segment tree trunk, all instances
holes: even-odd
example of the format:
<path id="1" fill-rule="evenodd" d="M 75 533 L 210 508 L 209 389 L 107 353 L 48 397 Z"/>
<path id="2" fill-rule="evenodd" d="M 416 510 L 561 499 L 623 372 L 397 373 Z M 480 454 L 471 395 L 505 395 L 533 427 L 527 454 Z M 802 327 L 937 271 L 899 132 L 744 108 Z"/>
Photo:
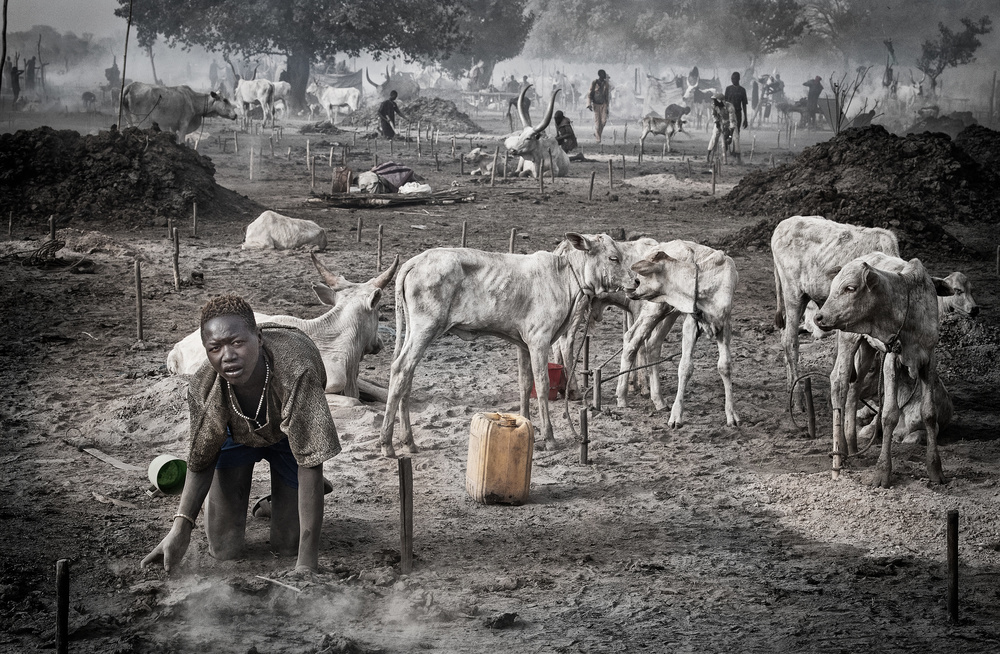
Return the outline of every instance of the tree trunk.
<path id="1" fill-rule="evenodd" d="M 294 50 L 287 55 L 287 80 L 291 86 L 289 101 L 291 111 L 300 111 L 306 107 L 305 90 L 309 83 L 310 67 L 313 56 L 312 51 L 300 50 Z"/>
<path id="2" fill-rule="evenodd" d="M 155 62 L 153 53 L 152 48 L 152 43 L 146 47 L 147 54 L 150 60 L 150 61 L 154 83 L 158 85 L 162 85 L 162 83 L 158 77 L 156 71 L 155 66 Z"/>

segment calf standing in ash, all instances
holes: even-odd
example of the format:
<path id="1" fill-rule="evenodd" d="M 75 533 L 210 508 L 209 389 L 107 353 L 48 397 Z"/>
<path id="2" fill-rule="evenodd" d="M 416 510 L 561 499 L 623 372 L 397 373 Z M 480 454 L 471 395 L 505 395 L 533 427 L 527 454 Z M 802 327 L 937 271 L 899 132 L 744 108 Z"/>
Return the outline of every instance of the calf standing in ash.
<path id="1" fill-rule="evenodd" d="M 644 308 L 630 330 L 622 358 L 622 370 L 630 367 L 640 344 L 645 343 L 655 327 L 664 336 L 678 317 L 684 315 L 682 330 L 682 354 L 678 369 L 678 387 L 668 423 L 669 428 L 683 425 L 684 394 L 693 370 L 693 352 L 699 333 L 705 333 L 715 338 L 719 350 L 718 369 L 725 390 L 725 412 L 728 427 L 739 425 L 739 419 L 734 407 L 732 387 L 730 346 L 732 331 L 731 321 L 732 303 L 738 278 L 734 261 L 724 253 L 693 242 L 676 240 L 664 244 L 659 250 L 631 267 L 640 276 L 628 294 L 631 299 L 647 300 L 660 305 Z M 624 403 L 625 380 L 619 377 L 619 404 Z M 651 356 L 655 356 L 657 348 L 652 348 Z"/>
<path id="2" fill-rule="evenodd" d="M 937 447 L 938 427 L 933 392 L 938 380 L 935 349 L 938 338 L 937 294 L 951 292 L 941 281 L 932 279 L 918 259 L 907 261 L 878 252 L 853 260 L 841 269 L 831 282 L 829 296 L 815 319 L 816 325 L 825 330 L 839 329 L 837 357 L 831 376 L 831 399 L 833 410 L 833 439 L 835 474 L 839 454 L 847 454 L 851 439 L 856 452 L 855 416 L 860 383 L 879 350 L 885 353 L 882 365 L 883 402 L 881 419 L 882 447 L 872 483 L 876 487 L 890 487 L 892 470 L 891 453 L 892 435 L 901 415 L 896 388 L 902 375 L 906 375 L 915 382 L 920 399 L 920 408 L 927 436 L 926 467 L 931 484 L 945 483 Z"/>
<path id="3" fill-rule="evenodd" d="M 415 452 L 409 406 L 415 368 L 431 342 L 449 332 L 469 341 L 481 334 L 498 336 L 518 346 L 518 365 L 521 414 L 528 418 L 532 379 L 537 393 L 542 435 L 547 449 L 555 446 L 547 399 L 549 390 L 548 363 L 552 343 L 566 331 L 577 304 L 622 287 L 629 274 L 617 242 L 604 234 L 594 238 L 572 233 L 566 235 L 573 247 L 564 256 L 544 251 L 528 255 L 511 255 L 459 248 L 433 248 L 414 257 L 401 266 L 396 282 L 396 340 L 386 410 L 381 431 L 382 455 L 395 457 L 392 439 L 397 411 L 403 433 L 401 440 L 407 452 Z"/>

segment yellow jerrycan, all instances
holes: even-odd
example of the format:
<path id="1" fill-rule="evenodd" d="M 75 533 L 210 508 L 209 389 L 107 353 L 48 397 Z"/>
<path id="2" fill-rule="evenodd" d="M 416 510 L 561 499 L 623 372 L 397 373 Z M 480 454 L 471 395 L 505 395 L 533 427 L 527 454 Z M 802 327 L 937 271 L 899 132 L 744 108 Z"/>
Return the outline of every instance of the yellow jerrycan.
<path id="1" fill-rule="evenodd" d="M 493 413 L 475 413 L 471 422 L 466 484 L 467 491 L 474 500 L 486 504 L 522 504 L 527 500 L 529 493 L 534 441 L 534 429 L 532 423 L 525 417 L 515 414 Z"/>

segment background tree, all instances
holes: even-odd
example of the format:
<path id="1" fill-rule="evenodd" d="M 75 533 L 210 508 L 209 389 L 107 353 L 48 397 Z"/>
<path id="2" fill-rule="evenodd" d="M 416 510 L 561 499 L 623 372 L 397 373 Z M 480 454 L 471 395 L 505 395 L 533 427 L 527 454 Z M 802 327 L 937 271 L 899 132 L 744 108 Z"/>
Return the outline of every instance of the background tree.
<path id="1" fill-rule="evenodd" d="M 311 64 L 319 58 L 344 53 L 354 57 L 366 52 L 378 57 L 389 52 L 398 52 L 411 59 L 420 57 L 437 58 L 446 56 L 462 42 L 458 26 L 466 11 L 460 0 L 381 0 L 375 3 L 341 0 L 191 0 L 180 3 L 175 0 L 144 0 L 133 7 L 133 23 L 136 27 L 140 45 L 151 43 L 159 34 L 170 47 L 200 45 L 211 51 L 235 52 L 250 57 L 266 54 L 287 56 L 288 80 L 292 87 L 292 105 L 304 106 Z M 128 15 L 128 0 L 118 0 L 120 5 L 115 14 L 122 17 Z"/>
<path id="2" fill-rule="evenodd" d="M 926 40 L 922 46 L 922 52 L 917 61 L 917 68 L 930 79 L 930 95 L 935 96 L 937 92 L 937 79 L 947 68 L 969 63 L 975 60 L 974 52 L 982 45 L 977 37 L 987 34 L 992 30 L 990 17 L 984 16 L 976 22 L 967 17 L 960 20 L 965 30 L 956 33 L 947 28 L 943 23 L 939 23 L 940 37 L 936 40 Z"/>
<path id="3" fill-rule="evenodd" d="M 535 21 L 535 14 L 525 10 L 529 0 L 462 0 L 466 11 L 458 26 L 464 41 L 454 54 L 440 61 L 441 67 L 454 78 L 462 77 L 477 61 L 483 61 L 483 68 L 480 74 L 478 88 L 485 88 L 491 79 L 497 62 L 519 55 Z"/>
<path id="4" fill-rule="evenodd" d="M 808 23 L 808 31 L 823 40 L 826 44 L 840 52 L 845 70 L 850 69 L 851 57 L 865 57 L 867 53 L 859 52 L 859 37 L 866 32 L 872 12 L 868 3 L 858 0 L 816 0 L 806 4 L 804 8 L 804 16 Z"/>
<path id="5" fill-rule="evenodd" d="M 808 23 L 805 17 L 804 8 L 794 0 L 728 0 L 729 11 L 713 14 L 723 38 L 733 53 L 742 53 L 750 57 L 750 69 L 755 69 L 758 61 L 764 56 L 786 49 L 795 43 L 803 33 Z"/>

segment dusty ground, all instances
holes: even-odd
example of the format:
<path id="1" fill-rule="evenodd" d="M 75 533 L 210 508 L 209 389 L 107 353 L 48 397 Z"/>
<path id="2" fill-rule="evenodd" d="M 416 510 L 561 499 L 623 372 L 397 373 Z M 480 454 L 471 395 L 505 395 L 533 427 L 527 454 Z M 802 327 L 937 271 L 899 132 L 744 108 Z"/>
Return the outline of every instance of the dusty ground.
<path id="1" fill-rule="evenodd" d="M 91 275 L 21 266 L 20 260 L 41 244 L 46 227 L 13 221 L 13 240 L 0 247 L 3 315 L 0 477 L 0 651 L 20 652 L 51 648 L 55 634 L 55 560 L 71 559 L 70 652 L 634 652 L 1000 652 L 1000 506 L 998 426 L 996 280 L 992 256 L 924 260 L 935 273 L 962 269 L 972 278 L 983 311 L 976 322 L 946 321 L 939 367 L 956 403 L 956 423 L 944 433 L 941 452 L 948 485 L 928 486 L 921 445 L 896 445 L 894 487 L 875 491 L 866 484 L 875 449 L 853 461 L 839 482 L 830 480 L 826 384 L 816 383 L 821 435 L 811 439 L 787 415 L 780 341 L 771 324 L 775 294 L 767 248 L 732 251 L 740 276 L 734 315 L 734 380 L 741 427 L 726 428 L 713 345 L 700 342 L 685 427 L 671 432 L 646 398 L 634 397 L 628 409 L 609 408 L 591 418 L 590 462 L 582 466 L 560 399 L 555 425 L 561 450 L 535 453 L 530 502 L 520 507 L 476 505 L 463 489 L 469 424 L 475 411 L 517 409 L 515 349 L 495 339 L 466 343 L 448 336 L 432 346 L 416 377 L 415 552 L 414 573 L 400 577 L 397 462 L 379 458 L 375 440 L 383 408 L 376 404 L 335 413 L 345 452 L 325 465 L 336 490 L 327 498 L 320 575 L 306 581 L 288 574 L 295 561 L 270 555 L 265 521 L 250 519 L 246 559 L 226 563 L 210 558 L 200 528 L 179 575 L 137 565 L 167 531 L 177 499 L 149 497 L 144 472 L 121 470 L 76 448 L 85 444 L 142 469 L 159 453 L 186 453 L 185 381 L 166 374 L 168 348 L 196 326 L 198 309 L 208 297 L 228 290 L 243 293 L 259 311 L 315 316 L 323 311 L 308 287 L 317 277 L 305 252 L 242 252 L 240 231 L 255 215 L 237 215 L 200 223 L 198 238 L 182 233 L 180 293 L 173 289 L 169 243 L 159 225 L 126 231 L 72 221 L 60 231 L 67 263 L 86 255 L 97 267 Z M 713 242 L 758 218 L 734 217 L 704 205 L 712 194 L 702 131 L 675 140 L 675 160 L 646 155 L 640 174 L 633 155 L 635 124 L 622 146 L 623 124 L 600 152 L 583 119 L 576 126 L 590 159 L 539 194 L 534 180 L 489 183 L 459 176 L 448 145 L 439 144 L 441 171 L 412 147 L 393 157 L 414 167 L 436 189 L 457 185 L 477 196 L 471 204 L 349 211 L 311 202 L 303 136 L 288 128 L 271 158 L 267 138 L 242 135 L 240 155 L 206 140 L 200 150 L 214 160 L 219 183 L 280 212 L 315 220 L 329 230 L 331 246 L 322 259 L 354 281 L 374 275 L 376 225 L 384 225 L 386 255 L 412 256 L 428 247 L 458 244 L 466 220 L 471 247 L 506 251 L 510 229 L 518 228 L 517 251 L 551 249 L 566 230 L 606 231 Z M 960 623 L 949 623 L 947 607 L 946 512 L 960 511 Z M 0 120 L 5 131 L 45 124 L 88 131 L 112 122 L 108 116 L 34 116 Z M 609 359 L 620 344 L 620 322 L 611 314 L 594 332 L 593 360 Z M 754 166 L 790 160 L 772 128 L 756 132 Z M 826 372 L 832 360 L 830 343 L 803 339 L 803 368 Z M 144 340 L 137 343 L 132 265 L 143 259 Z M 363 377 L 386 384 L 393 333 L 385 332 L 390 347 L 363 363 Z M 997 216 L 961 228 L 961 238 L 993 248 Z M 627 183 L 608 191 L 607 162 L 612 153 L 618 181 L 623 152 L 628 158 Z M 717 194 L 727 192 L 751 166 L 725 166 Z M 247 154 L 250 141 L 265 152 L 250 183 Z M 360 140 L 349 163 L 364 170 L 372 159 Z M 259 467 L 253 495 L 266 494 L 268 472 Z M 830 135 L 798 133 L 796 150 Z M 393 296 L 383 299 L 384 325 L 392 328 Z M 476 121 L 500 133 L 500 120 L 474 115 Z M 312 134 L 311 151 L 326 156 L 329 147 Z M 671 393 L 675 370 L 667 365 L 662 378 Z M 597 172 L 593 202 L 587 200 L 591 170 Z M 191 284 L 191 271 L 203 272 L 204 285 Z M 679 348 L 674 334 L 664 352 Z"/>

